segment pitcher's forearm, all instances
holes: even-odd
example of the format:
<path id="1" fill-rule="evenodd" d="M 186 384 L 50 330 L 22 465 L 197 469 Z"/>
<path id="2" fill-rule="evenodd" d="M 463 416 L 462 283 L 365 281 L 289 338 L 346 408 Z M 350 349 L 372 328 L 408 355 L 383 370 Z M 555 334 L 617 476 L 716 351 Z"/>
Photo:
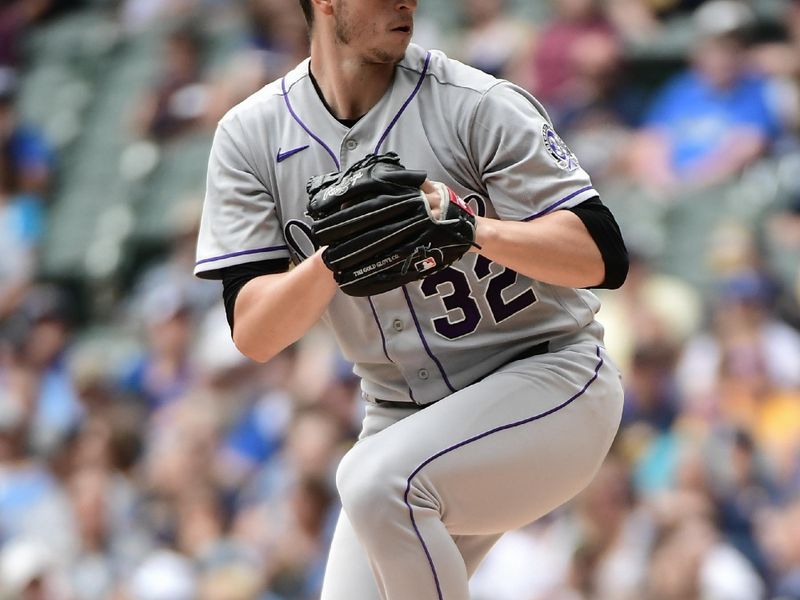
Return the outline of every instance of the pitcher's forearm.
<path id="1" fill-rule="evenodd" d="M 568 211 L 559 211 L 530 222 L 517 222 L 483 218 L 477 218 L 477 242 L 482 248 L 479 253 L 495 262 L 536 280 L 553 285 L 581 288 L 595 286 L 604 280 L 605 268 L 601 252 L 578 216 Z"/>
<path id="2" fill-rule="evenodd" d="M 238 349 L 249 358 L 259 362 L 266 362 L 300 338 L 319 320 L 337 291 L 337 286 L 330 271 L 325 265 L 320 251 L 289 272 L 258 277 L 247 283 L 237 297 L 234 312 L 234 326 L 233 339 Z"/>

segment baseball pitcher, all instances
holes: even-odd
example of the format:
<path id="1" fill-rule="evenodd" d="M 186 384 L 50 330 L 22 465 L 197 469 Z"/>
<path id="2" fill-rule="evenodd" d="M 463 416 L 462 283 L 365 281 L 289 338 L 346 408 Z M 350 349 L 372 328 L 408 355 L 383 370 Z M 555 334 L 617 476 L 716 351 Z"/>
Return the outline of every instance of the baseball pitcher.
<path id="1" fill-rule="evenodd" d="M 195 274 L 223 281 L 226 310 L 236 346 L 249 357 L 265 362 L 298 339 L 320 319 L 326 320 L 362 382 L 366 411 L 360 438 L 338 468 L 337 483 L 343 507 L 330 553 L 322 594 L 324 600 L 467 600 L 469 576 L 502 533 L 530 523 L 571 498 L 590 482 L 612 443 L 621 417 L 622 393 L 618 372 L 602 346 L 603 331 L 594 318 L 600 304 L 589 288 L 619 288 L 627 275 L 627 255 L 620 231 L 576 157 L 558 135 L 541 105 L 525 90 L 410 43 L 417 0 L 300 0 L 310 28 L 311 57 L 237 106 L 219 122 L 211 153 Z"/>

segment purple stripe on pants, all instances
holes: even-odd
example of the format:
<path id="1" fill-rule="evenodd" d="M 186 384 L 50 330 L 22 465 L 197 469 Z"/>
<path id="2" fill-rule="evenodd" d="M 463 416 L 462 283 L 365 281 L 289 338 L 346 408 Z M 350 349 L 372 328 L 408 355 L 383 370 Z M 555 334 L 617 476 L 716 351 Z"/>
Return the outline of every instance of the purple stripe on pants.
<path id="1" fill-rule="evenodd" d="M 433 575 L 436 587 L 438 600 L 444 600 L 437 572 L 428 548 L 417 526 L 412 507 L 408 500 L 412 480 L 424 467 L 443 455 L 493 434 L 535 421 L 550 415 L 564 408 L 586 392 L 589 387 L 597 378 L 604 361 L 600 354 L 600 348 L 598 345 L 596 351 L 599 361 L 593 375 L 580 391 L 561 404 L 542 413 L 504 426 L 500 426 L 451 446 L 428 458 L 415 469 L 407 479 L 407 484 L 404 496 L 404 501 L 408 509 L 412 525 L 425 553 Z"/>

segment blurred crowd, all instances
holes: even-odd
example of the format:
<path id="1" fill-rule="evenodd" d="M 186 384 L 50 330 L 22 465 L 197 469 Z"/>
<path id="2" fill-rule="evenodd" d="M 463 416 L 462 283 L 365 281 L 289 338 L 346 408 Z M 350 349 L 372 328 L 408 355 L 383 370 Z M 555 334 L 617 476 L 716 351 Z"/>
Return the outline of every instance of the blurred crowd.
<path id="1" fill-rule="evenodd" d="M 800 86 L 800 0 L 530 0 L 536 7 L 501 0 L 421 1 L 415 41 L 526 87 L 541 100 L 623 226 L 633 266 L 623 289 L 602 296 L 608 348 L 622 369 L 627 403 L 618 439 L 595 481 L 575 500 L 540 521 L 502 537 L 473 579 L 473 599 L 484 600 L 800 600 Z M 304 600 L 317 599 L 338 502 L 333 477 L 339 460 L 356 438 L 362 413 L 358 382 L 322 326 L 264 366 L 251 363 L 234 350 L 221 303 L 221 287 L 191 276 L 203 182 L 162 208 L 171 236 L 101 291 L 76 273 L 47 273 L 40 258 L 49 245 L 69 159 L 40 123 L 27 120 L 19 95 L 31 67 L 29 36 L 78 13 L 102 13 L 119 45 L 156 31 L 162 48 L 148 85 L 128 91 L 137 107 L 117 120 L 126 139 L 170 149 L 191 135 L 208 135 L 227 109 L 307 56 L 305 23 L 295 0 L 0 0 L 0 600 Z M 221 55 L 210 44 L 222 23 L 231 41 Z"/>

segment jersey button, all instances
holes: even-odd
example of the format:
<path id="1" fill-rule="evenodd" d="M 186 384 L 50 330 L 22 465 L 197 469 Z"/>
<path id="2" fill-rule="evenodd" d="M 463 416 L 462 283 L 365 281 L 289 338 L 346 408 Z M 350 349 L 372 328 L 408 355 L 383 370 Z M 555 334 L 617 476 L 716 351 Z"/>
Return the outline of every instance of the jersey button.
<path id="1" fill-rule="evenodd" d="M 428 370 L 423 368 L 418 371 L 418 377 L 423 380 L 427 380 L 430 376 Z"/>
<path id="2" fill-rule="evenodd" d="M 398 332 L 402 332 L 404 329 L 404 322 L 399 319 L 395 319 L 392 324 L 393 329 Z"/>
<path id="3" fill-rule="evenodd" d="M 356 150 L 358 146 L 358 142 L 356 140 L 350 139 L 345 144 L 345 146 L 348 151 L 352 151 Z"/>

